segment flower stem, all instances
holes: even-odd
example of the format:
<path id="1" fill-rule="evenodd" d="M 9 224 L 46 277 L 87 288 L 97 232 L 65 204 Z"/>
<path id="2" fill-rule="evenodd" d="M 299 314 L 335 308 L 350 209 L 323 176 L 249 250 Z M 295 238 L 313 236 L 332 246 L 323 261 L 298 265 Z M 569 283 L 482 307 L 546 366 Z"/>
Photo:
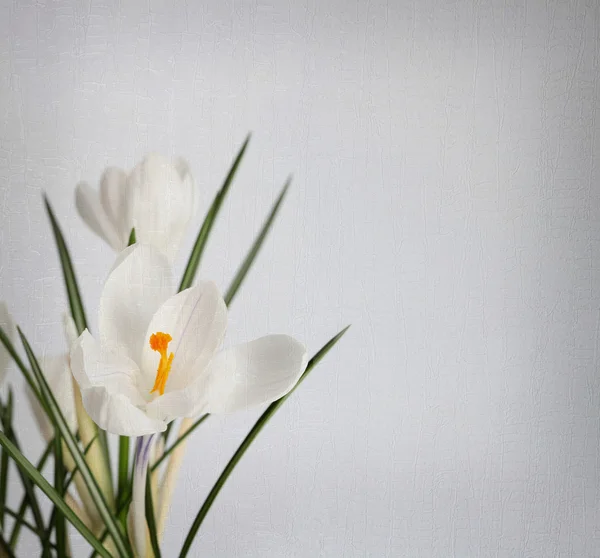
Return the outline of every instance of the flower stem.
<path id="1" fill-rule="evenodd" d="M 118 475 L 117 506 L 119 507 L 128 488 L 129 480 L 129 454 L 130 440 L 128 436 L 119 436 L 119 452 Z"/>

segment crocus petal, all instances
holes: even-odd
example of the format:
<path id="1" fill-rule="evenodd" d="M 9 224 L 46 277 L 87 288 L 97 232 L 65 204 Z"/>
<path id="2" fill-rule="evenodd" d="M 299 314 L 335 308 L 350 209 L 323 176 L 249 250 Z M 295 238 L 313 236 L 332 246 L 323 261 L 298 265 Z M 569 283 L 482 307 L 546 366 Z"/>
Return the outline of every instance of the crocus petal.
<path id="1" fill-rule="evenodd" d="M 173 161 L 173 165 L 176 169 L 182 181 L 187 180 L 185 179 L 191 178 L 191 174 L 189 165 L 186 160 L 180 157 L 176 157 Z"/>
<path id="2" fill-rule="evenodd" d="M 133 198 L 132 216 L 138 242 L 147 242 L 157 247 L 172 261 L 176 255 L 191 217 L 194 203 L 193 182 L 186 179 L 182 180 L 178 169 L 167 159 L 156 154 L 150 154 L 134 168 L 128 179 L 128 187 Z"/>
<path id="3" fill-rule="evenodd" d="M 74 397 L 73 379 L 68 362 L 68 355 L 64 354 L 59 356 L 45 357 L 41 361 L 42 371 L 67 423 L 72 431 L 77 430 L 77 421 Z"/>
<path id="4" fill-rule="evenodd" d="M 177 418 L 186 417 L 192 417 L 200 413 L 205 408 L 204 399 L 199 399 L 198 390 L 181 389 L 176 391 L 168 392 L 147 404 L 146 412 L 150 417 L 168 423 Z"/>
<path id="5" fill-rule="evenodd" d="M 83 405 L 89 415 L 96 424 L 109 433 L 125 436 L 141 436 L 164 431 L 167 425 L 162 421 L 151 418 L 143 411 L 134 405 L 129 398 L 120 393 L 115 393 L 102 386 L 83 388 L 81 392 Z"/>
<path id="6" fill-rule="evenodd" d="M 106 241 L 112 248 L 118 251 L 124 248 L 124 246 L 118 235 L 114 225 L 107 215 L 101 203 L 97 192 L 90 187 L 87 183 L 82 182 L 77 185 L 75 196 L 76 206 L 77 210 L 81 217 L 91 230 Z"/>
<path id="7" fill-rule="evenodd" d="M 63 319 L 63 324 L 65 336 L 68 348 L 70 353 L 70 349 L 78 338 L 77 328 L 75 322 L 70 314 L 64 312 Z"/>
<path id="8" fill-rule="evenodd" d="M 145 406 L 145 400 L 141 396 L 137 387 L 138 379 L 140 374 L 137 365 L 130 359 L 123 355 L 108 352 L 102 348 L 86 329 L 72 347 L 70 358 L 71 370 L 75 379 L 82 390 L 98 387 L 104 388 L 111 393 L 125 396 L 132 404 L 141 407 Z M 90 411 L 86 408 L 92 417 Z"/>
<path id="9" fill-rule="evenodd" d="M 99 328 L 102 345 L 131 359 L 138 363 L 143 347 L 147 343 L 146 334 L 149 323 L 156 311 L 171 295 L 174 289 L 170 266 L 166 258 L 150 245 L 137 244 L 127 249 L 125 256 L 109 275 L 101 295 L 99 315 Z"/>
<path id="10" fill-rule="evenodd" d="M 153 333 L 160 332 L 169 333 L 173 339 L 167 351 L 175 353 L 166 387 L 167 392 L 183 389 L 195 378 L 193 364 L 199 360 L 207 364 L 221 342 L 225 332 L 227 320 L 227 311 L 225 303 L 214 282 L 204 281 L 171 297 L 161 306 L 153 317 L 146 333 L 146 342 L 143 348 L 141 368 L 143 375 L 143 389 L 150 391 L 153 386 L 160 356 L 150 348 L 148 341 Z"/>
<path id="11" fill-rule="evenodd" d="M 75 432 L 77 429 L 77 421 L 74 397 L 73 380 L 68 364 L 67 354 L 56 356 L 41 358 L 41 369 L 63 415 L 71 431 Z M 54 429 L 50 420 L 31 389 L 27 386 L 26 393 L 35 418 L 39 428 L 45 440 L 50 441 L 54 435 Z"/>
<path id="12" fill-rule="evenodd" d="M 9 339 L 14 344 L 16 330 L 15 325 L 6 305 L 3 301 L 0 301 L 0 326 Z M 0 384 L 4 381 L 9 366 L 12 358 L 1 342 L 0 344 Z"/>
<path id="13" fill-rule="evenodd" d="M 108 167 L 104 172 L 100 181 L 100 200 L 106 214 L 113 224 L 121 243 L 122 247 L 126 246 L 131 232 L 132 224 L 130 194 L 127 183 L 127 174 L 121 169 L 114 167 Z"/>
<path id="14" fill-rule="evenodd" d="M 198 379 L 188 389 L 199 403 L 193 414 L 208 412 L 213 413 L 226 413 L 249 408 L 274 401 L 286 394 L 293 388 L 304 371 L 307 363 L 307 352 L 303 345 L 291 337 L 284 335 L 271 335 L 223 351 L 216 355 L 205 370 L 198 373 Z"/>
<path id="15" fill-rule="evenodd" d="M 198 213 L 200 198 L 196 189 L 196 186 L 187 161 L 180 157 L 176 157 L 173 162 L 179 174 L 182 181 L 184 190 L 192 193 L 191 215 L 189 216 L 193 219 Z"/>

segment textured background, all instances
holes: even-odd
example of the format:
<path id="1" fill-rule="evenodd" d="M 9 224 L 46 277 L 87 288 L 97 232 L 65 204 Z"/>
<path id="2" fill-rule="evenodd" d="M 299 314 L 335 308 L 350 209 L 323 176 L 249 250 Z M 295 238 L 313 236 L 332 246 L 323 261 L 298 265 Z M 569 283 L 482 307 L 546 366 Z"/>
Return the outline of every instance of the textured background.
<path id="1" fill-rule="evenodd" d="M 149 149 L 188 157 L 203 200 L 200 219 L 248 130 L 255 131 L 251 146 L 211 242 L 201 273 L 226 286 L 289 171 L 296 179 L 277 226 L 231 312 L 230 342 L 274 332 L 288 332 L 304 340 L 312 351 L 348 322 L 354 324 L 348 335 L 276 417 L 249 452 L 218 499 L 195 546 L 193 555 L 228 557 L 400 556 L 421 557 L 600 557 L 600 416 L 599 343 L 600 202 L 599 127 L 600 4 L 595 1 L 350 1 L 68 2 L 0 0 L 0 292 L 41 353 L 64 351 L 60 317 L 66 306 L 57 257 L 40 200 L 46 190 L 68 235 L 93 327 L 98 294 L 114 254 L 81 225 L 73 206 L 73 187 L 82 177 L 96 184 L 104 165 L 132 166 Z M 257 413 L 208 421 L 189 450 L 167 530 L 165 556 L 175 556 L 198 506 Z M 35 457 L 42 444 L 23 402 L 18 415 L 28 453 Z"/>

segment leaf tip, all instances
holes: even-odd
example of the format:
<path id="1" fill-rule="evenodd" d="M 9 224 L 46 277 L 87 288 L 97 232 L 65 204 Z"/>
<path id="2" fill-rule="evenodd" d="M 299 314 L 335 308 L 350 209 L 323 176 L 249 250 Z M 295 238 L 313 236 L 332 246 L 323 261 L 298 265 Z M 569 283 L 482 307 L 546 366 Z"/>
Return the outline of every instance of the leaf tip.
<path id="1" fill-rule="evenodd" d="M 240 150 L 240 152 L 242 155 L 245 151 L 250 141 L 252 136 L 252 132 L 248 132 Z"/>

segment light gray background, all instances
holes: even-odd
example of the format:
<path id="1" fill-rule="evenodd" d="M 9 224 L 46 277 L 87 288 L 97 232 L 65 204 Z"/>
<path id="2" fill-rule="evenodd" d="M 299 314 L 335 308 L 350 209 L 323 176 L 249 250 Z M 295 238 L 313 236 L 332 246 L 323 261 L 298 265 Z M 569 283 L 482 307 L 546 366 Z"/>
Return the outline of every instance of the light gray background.
<path id="1" fill-rule="evenodd" d="M 248 130 L 256 134 L 208 249 L 200 274 L 226 286 L 288 173 L 294 172 L 294 185 L 273 235 L 232 309 L 229 341 L 235 342 L 272 332 L 293 333 L 314 351 L 346 323 L 354 324 L 346 338 L 279 413 L 250 450 L 217 501 L 194 548 L 193 556 L 246 557 L 569 557 L 600 556 L 599 273 L 600 268 L 599 67 L 600 8 L 598 1 L 384 1 L 26 2 L 0 0 L 0 292 L 41 353 L 65 350 L 59 318 L 66 307 L 58 261 L 40 198 L 46 190 L 66 231 L 93 325 L 101 284 L 113 258 L 112 251 L 83 227 L 73 207 L 73 187 L 82 177 L 96 184 L 103 167 L 114 164 L 130 167 L 149 150 L 188 157 L 203 199 L 199 221 Z M 167 530 L 165 556 L 175 556 L 201 500 L 258 413 L 208 421 L 189 449 Z M 42 446 L 24 403 L 18 415 L 32 458 Z"/>

